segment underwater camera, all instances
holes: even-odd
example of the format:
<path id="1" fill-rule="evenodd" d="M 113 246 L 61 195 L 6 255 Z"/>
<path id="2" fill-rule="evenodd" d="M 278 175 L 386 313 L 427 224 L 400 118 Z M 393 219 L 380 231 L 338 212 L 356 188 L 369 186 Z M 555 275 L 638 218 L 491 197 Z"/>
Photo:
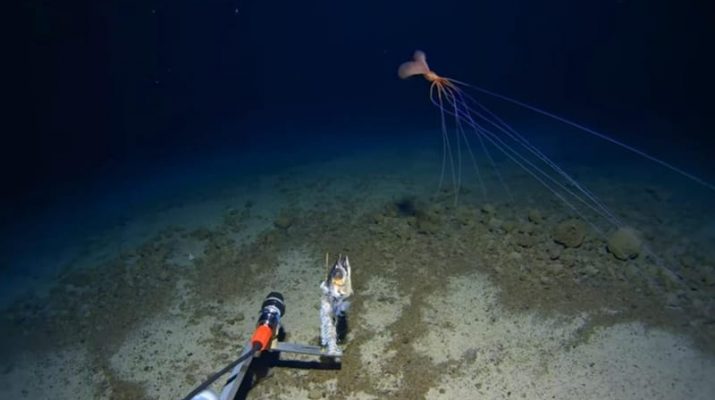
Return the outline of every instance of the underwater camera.
<path id="1" fill-rule="evenodd" d="M 280 325 L 280 319 L 285 313 L 286 308 L 283 296 L 277 292 L 270 292 L 263 302 L 256 329 L 251 339 L 251 343 L 260 345 L 260 350 L 265 350 L 269 347 L 272 340 L 277 336 Z"/>

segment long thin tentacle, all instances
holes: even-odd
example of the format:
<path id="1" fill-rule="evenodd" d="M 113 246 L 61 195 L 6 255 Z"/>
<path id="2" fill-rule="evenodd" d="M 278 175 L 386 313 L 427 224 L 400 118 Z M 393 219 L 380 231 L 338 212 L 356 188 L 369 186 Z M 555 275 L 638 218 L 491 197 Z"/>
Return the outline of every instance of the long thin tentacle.
<path id="1" fill-rule="evenodd" d="M 507 96 L 473 85 L 453 79 L 449 79 L 451 83 L 462 85 L 486 94 L 546 116 L 599 138 L 621 147 L 649 160 L 667 168 L 711 190 L 715 190 L 715 184 L 711 183 L 672 164 L 649 154 L 644 151 L 627 144 L 612 137 L 565 118 Z"/>
<path id="2" fill-rule="evenodd" d="M 507 143 L 495 133 L 487 129 L 475 120 L 473 110 L 462 99 L 454 96 L 454 92 L 450 92 L 451 96 L 444 96 L 450 104 L 458 110 L 463 109 L 462 111 L 457 111 L 456 116 L 460 118 L 468 125 L 473 128 L 478 137 L 482 137 L 486 139 L 509 158 L 535 178 L 553 193 L 570 208 L 582 216 L 581 212 L 570 202 L 559 193 L 558 189 L 576 199 L 585 206 L 616 225 L 620 226 L 620 221 L 606 208 L 597 200 L 594 202 L 590 196 L 583 197 L 566 186 L 527 158 Z M 451 106 L 446 112 L 450 113 Z"/>
<path id="3" fill-rule="evenodd" d="M 438 188 L 441 190 L 444 180 L 444 176 L 446 171 L 447 161 L 449 161 L 453 185 L 455 184 L 454 167 L 454 162 L 449 139 L 445 115 L 447 112 L 445 111 L 443 97 L 444 99 L 444 88 L 436 82 L 433 82 L 430 88 L 430 100 L 440 109 L 441 125 L 443 144 L 443 149 L 442 168 L 440 176 L 440 180 Z M 435 90 L 437 99 L 435 101 Z"/>
<path id="4" fill-rule="evenodd" d="M 457 119 L 458 123 L 458 131 L 461 137 L 464 141 L 474 168 L 476 173 L 482 195 L 482 200 L 486 202 L 487 196 L 487 190 L 479 167 L 471 147 L 463 125 L 459 119 Z M 480 143 L 484 146 L 483 141 L 480 137 Z"/>
<path id="5" fill-rule="evenodd" d="M 463 93 L 458 87 L 450 83 L 447 79 L 445 86 L 447 88 L 448 100 L 454 103 L 455 114 L 455 118 L 458 123 L 459 127 L 461 127 L 461 120 L 465 118 L 457 116 L 461 112 L 468 112 L 463 103 L 458 106 L 457 101 L 462 99 Z M 492 156 L 484 142 L 481 135 L 477 136 L 483 151 L 488 159 L 493 170 L 510 201 L 513 201 L 513 196 L 509 187 L 503 177 Z M 468 140 L 464 134 L 464 132 L 462 132 L 464 138 L 466 142 L 481 184 L 483 185 L 474 156 L 470 146 L 468 144 Z M 485 189 L 482 190 L 485 197 L 486 197 Z"/>
<path id="6" fill-rule="evenodd" d="M 467 105 L 470 114 L 479 118 L 485 121 L 522 146 L 530 153 L 552 169 L 569 183 L 573 187 L 584 195 L 590 201 L 612 220 L 618 226 L 622 226 L 621 222 L 605 204 L 583 185 L 578 182 L 538 149 L 529 143 L 527 139 L 495 114 L 472 97 L 464 93 L 465 97 L 475 104 L 487 114 L 487 116 Z"/>

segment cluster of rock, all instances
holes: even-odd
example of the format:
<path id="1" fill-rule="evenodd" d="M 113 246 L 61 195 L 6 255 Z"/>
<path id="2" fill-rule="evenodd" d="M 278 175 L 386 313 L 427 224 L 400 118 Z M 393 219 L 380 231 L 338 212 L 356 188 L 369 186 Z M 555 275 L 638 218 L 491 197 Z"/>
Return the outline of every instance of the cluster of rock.
<path id="1" fill-rule="evenodd" d="M 494 231 L 499 230 L 514 231 L 515 242 L 523 247 L 532 247 L 537 241 L 535 226 L 543 224 L 545 218 L 537 209 L 531 209 L 527 214 L 528 223 L 515 226 L 498 218 L 494 205 L 486 204 L 480 210 L 486 217 L 487 226 Z M 607 238 L 606 249 L 616 258 L 623 261 L 636 258 L 641 254 L 642 240 L 639 233 L 635 229 L 627 227 L 620 227 Z M 555 243 L 559 244 L 563 248 L 579 248 L 587 238 L 588 226 L 582 220 L 575 218 L 570 218 L 559 223 L 554 227 L 551 237 Z M 557 258 L 561 251 L 558 246 L 550 246 L 548 251 L 551 259 Z"/>

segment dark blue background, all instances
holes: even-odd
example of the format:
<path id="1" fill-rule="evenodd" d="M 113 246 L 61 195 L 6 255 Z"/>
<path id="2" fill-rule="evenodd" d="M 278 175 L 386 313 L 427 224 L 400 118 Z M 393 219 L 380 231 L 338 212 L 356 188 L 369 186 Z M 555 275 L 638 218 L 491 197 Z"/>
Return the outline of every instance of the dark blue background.
<path id="1" fill-rule="evenodd" d="M 402 82 L 396 78 L 396 68 L 418 48 L 425 50 L 435 71 L 528 101 L 650 149 L 667 142 L 689 155 L 699 174 L 708 174 L 696 160 L 706 159 L 713 144 L 712 92 L 715 87 L 712 75 L 713 11 L 708 1 L 544 1 L 510 0 L 499 1 L 445 0 L 438 1 L 332 0 L 302 1 L 60 1 L 24 0 L 11 36 L 9 85 L 12 105 L 3 136 L 4 200 L 14 215 L 50 203 L 56 194 L 117 171 L 143 171 L 222 148 L 251 153 L 262 142 L 289 148 L 323 135 L 361 130 L 367 138 L 389 135 L 407 140 L 412 127 L 435 127 L 435 115 L 427 102 L 425 82 Z"/>

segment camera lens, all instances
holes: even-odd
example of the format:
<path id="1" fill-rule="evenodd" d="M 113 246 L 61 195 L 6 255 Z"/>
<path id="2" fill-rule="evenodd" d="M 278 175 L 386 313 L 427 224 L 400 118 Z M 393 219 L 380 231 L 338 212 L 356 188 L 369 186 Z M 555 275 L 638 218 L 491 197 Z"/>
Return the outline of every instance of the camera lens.
<path id="1" fill-rule="evenodd" d="M 277 292 L 270 292 L 266 297 L 262 305 L 263 309 L 274 307 L 278 309 L 280 313 L 280 316 L 284 316 L 286 310 L 283 296 Z"/>

